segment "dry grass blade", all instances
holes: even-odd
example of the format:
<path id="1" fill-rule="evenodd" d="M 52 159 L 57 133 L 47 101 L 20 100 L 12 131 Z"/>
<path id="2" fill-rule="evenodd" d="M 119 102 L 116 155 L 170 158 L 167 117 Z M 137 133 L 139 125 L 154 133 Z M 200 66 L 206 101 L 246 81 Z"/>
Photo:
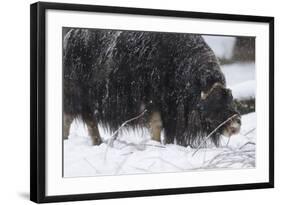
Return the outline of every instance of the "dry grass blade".
<path id="1" fill-rule="evenodd" d="M 201 142 L 198 147 L 194 152 L 192 155 L 193 156 L 195 155 L 202 146 L 212 135 L 213 134 L 221 127 L 226 123 L 235 117 L 239 115 L 237 114 L 235 114 L 233 115 L 219 125 L 204 139 L 205 140 Z"/>
<path id="2" fill-rule="evenodd" d="M 113 145 L 113 143 L 116 139 L 116 135 L 124 126 L 130 122 L 131 122 L 143 116 L 147 110 L 145 109 L 144 111 L 137 116 L 132 118 L 128 120 L 123 123 L 122 124 L 110 137 L 107 141 L 105 141 L 106 144 L 112 147 Z M 106 154 L 108 150 L 108 146 L 106 149 L 105 156 L 104 160 L 105 159 L 106 161 Z"/>
<path id="3" fill-rule="evenodd" d="M 250 134 L 251 133 L 257 129 L 255 128 L 254 128 L 250 130 L 244 134 L 242 135 L 246 136 Z"/>

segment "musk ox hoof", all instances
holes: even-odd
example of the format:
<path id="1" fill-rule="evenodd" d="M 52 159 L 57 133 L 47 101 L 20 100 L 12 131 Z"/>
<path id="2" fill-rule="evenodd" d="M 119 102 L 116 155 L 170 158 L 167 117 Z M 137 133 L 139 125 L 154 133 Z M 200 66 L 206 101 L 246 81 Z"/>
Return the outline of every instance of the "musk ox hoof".
<path id="1" fill-rule="evenodd" d="M 95 145 L 99 145 L 103 142 L 102 141 L 100 137 L 92 137 L 92 143 L 93 147 Z"/>

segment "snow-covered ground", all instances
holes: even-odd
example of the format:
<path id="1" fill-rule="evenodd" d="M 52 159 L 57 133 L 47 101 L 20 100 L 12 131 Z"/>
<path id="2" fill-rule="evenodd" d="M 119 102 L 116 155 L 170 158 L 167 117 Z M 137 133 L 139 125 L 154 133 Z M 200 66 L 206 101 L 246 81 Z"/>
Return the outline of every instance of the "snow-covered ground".
<path id="1" fill-rule="evenodd" d="M 70 138 L 64 141 L 64 177 L 92 176 L 105 175 L 136 174 L 147 173 L 172 172 L 226 168 L 250 168 L 255 167 L 255 129 L 256 113 L 250 113 L 242 117 L 242 126 L 240 134 L 235 135 L 230 138 L 223 138 L 221 147 L 200 148 L 199 150 L 171 144 L 164 145 L 154 141 L 150 140 L 147 131 L 143 130 L 134 131 L 130 130 L 124 131 L 112 147 L 104 143 L 98 146 L 91 146 L 91 141 L 84 126 L 80 122 L 76 121 L 72 126 Z M 102 130 L 102 137 L 107 140 L 111 135 Z"/>

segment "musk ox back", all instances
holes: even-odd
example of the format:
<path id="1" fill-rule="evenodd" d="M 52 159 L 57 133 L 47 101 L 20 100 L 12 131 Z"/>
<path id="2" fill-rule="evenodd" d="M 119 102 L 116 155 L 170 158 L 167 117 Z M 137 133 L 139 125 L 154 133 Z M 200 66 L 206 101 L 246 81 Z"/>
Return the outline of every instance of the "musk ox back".
<path id="1" fill-rule="evenodd" d="M 142 118 L 132 121 L 129 125 L 134 127 L 138 125 L 146 126 L 150 129 L 152 139 L 160 141 L 160 132 L 164 130 L 164 138 L 166 143 L 175 143 L 185 146 L 196 146 L 211 132 L 232 115 L 238 114 L 234 106 L 231 91 L 225 87 L 225 79 L 216 57 L 201 35 L 195 34 L 125 31 L 119 31 L 88 29 L 70 29 L 64 38 L 63 47 L 63 68 L 64 138 L 68 137 L 70 124 L 74 118 L 80 117 L 87 125 L 89 133 L 95 145 L 102 143 L 97 124 L 101 123 L 107 126 L 111 131 L 115 131 L 122 123 L 140 114 L 144 110 L 148 110 Z M 229 136 L 239 131 L 241 123 L 239 114 L 236 117 L 219 128 L 210 138 L 218 146 L 221 134 Z"/>

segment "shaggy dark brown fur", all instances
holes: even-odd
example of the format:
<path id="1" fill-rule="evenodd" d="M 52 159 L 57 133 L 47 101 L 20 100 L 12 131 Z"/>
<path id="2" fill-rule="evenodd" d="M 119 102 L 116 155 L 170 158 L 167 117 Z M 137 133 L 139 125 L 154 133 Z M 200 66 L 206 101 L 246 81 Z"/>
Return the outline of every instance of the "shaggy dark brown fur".
<path id="1" fill-rule="evenodd" d="M 64 112 L 67 116 L 80 117 L 88 124 L 89 131 L 96 130 L 91 134 L 95 145 L 100 143 L 98 130 L 94 129 L 95 126 L 93 122 L 106 124 L 113 132 L 125 121 L 136 116 L 144 109 L 148 110 L 146 119 L 150 120 L 153 113 L 159 113 L 160 129 L 164 129 L 166 143 L 175 143 L 186 146 L 196 146 L 202 139 L 222 122 L 237 112 L 234 106 L 231 91 L 225 88 L 225 78 L 220 69 L 216 56 L 200 35 L 194 34 L 147 32 L 131 31 L 118 31 L 91 29 L 71 29 L 65 36 L 63 46 L 63 92 Z M 225 128 L 223 125 L 210 139 L 218 146 L 220 136 Z M 140 119 L 129 124 L 133 126 L 140 124 Z M 159 127 L 150 128 L 159 131 Z M 159 138 L 153 134 L 152 138 Z M 241 124 L 240 119 L 236 119 Z"/>

